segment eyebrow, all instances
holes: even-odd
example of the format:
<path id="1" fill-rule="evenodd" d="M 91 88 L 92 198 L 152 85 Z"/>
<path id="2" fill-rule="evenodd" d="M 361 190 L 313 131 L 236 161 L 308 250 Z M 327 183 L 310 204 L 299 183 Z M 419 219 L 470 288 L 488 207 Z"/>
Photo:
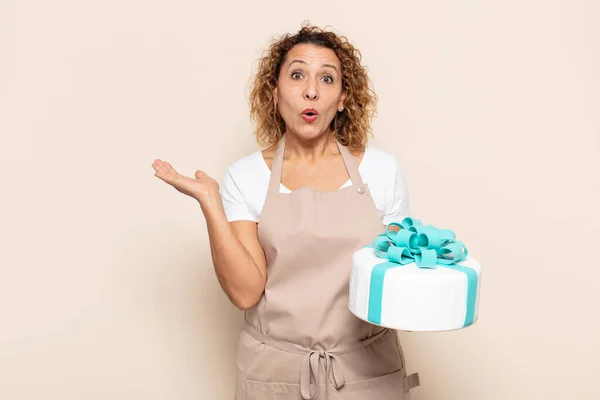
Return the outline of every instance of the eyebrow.
<path id="1" fill-rule="evenodd" d="M 295 59 L 296 60 L 292 60 L 288 65 L 288 67 L 292 65 L 295 62 L 301 63 L 306 65 L 308 64 L 307 62 L 303 60 Z M 326 64 L 322 64 L 322 67 L 329 67 L 333 68 L 337 73 L 338 71 L 337 67 L 331 64 L 330 64 L 324 63 Z"/>

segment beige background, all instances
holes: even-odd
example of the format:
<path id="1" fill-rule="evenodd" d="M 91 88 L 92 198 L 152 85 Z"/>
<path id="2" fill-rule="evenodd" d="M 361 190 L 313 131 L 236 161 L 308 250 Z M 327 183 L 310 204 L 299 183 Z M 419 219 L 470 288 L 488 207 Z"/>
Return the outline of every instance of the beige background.
<path id="1" fill-rule="evenodd" d="M 213 273 L 204 218 L 198 205 L 153 176 L 152 159 L 166 159 L 188 176 L 198 168 L 219 179 L 233 161 L 257 149 L 248 115 L 247 85 L 261 52 L 275 35 L 298 30 L 304 18 L 319 26 L 332 25 L 362 50 L 380 100 L 373 143 L 399 156 L 409 184 L 413 217 L 454 230 L 485 267 L 479 321 L 469 329 L 446 333 L 401 333 L 410 371 L 420 371 L 422 386 L 413 390 L 413 399 L 599 399 L 598 360 L 600 356 L 599 291 L 600 111 L 600 7 L 596 1 L 471 1 L 387 2 L 254 1 L 241 3 L 184 1 L 0 1 L 0 166 L 2 173 L 0 204 L 0 400 L 232 399 L 235 346 L 243 314 L 228 302 Z"/>

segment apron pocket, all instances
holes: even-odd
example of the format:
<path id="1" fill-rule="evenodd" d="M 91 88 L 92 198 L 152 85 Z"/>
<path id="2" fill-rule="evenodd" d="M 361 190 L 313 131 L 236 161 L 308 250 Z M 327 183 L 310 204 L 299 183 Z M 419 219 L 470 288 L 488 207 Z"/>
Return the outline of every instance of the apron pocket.
<path id="1" fill-rule="evenodd" d="M 340 389 L 329 388 L 329 400 L 369 400 L 373 399 L 382 400 L 390 399 L 399 400 L 409 400 L 410 396 L 409 392 L 404 392 L 404 379 L 407 373 L 402 369 L 395 372 L 378 377 L 360 381 L 348 382 Z"/>
<path id="2" fill-rule="evenodd" d="M 303 400 L 300 390 L 300 385 L 280 382 L 265 382 L 241 378 L 239 381 L 238 393 L 236 395 L 236 400 Z"/>

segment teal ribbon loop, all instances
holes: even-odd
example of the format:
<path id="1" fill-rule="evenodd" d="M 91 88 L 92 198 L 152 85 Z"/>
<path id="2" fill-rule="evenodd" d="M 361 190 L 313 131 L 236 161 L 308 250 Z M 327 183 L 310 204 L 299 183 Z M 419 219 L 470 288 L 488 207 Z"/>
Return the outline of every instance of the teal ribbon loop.
<path id="1" fill-rule="evenodd" d="M 371 244 L 377 256 L 403 265 L 414 261 L 419 268 L 435 268 L 437 264 L 448 265 L 457 263 L 467 258 L 468 250 L 463 243 L 455 240 L 455 235 L 452 231 L 445 229 L 439 229 L 431 225 L 425 225 L 419 220 L 407 217 L 401 223 L 393 222 L 387 225 L 385 233 L 380 234 Z M 394 225 L 402 228 L 398 231 L 389 231 Z"/>
<path id="2" fill-rule="evenodd" d="M 467 258 L 468 251 L 464 243 L 457 241 L 453 231 L 445 229 L 439 229 L 431 225 L 424 225 L 420 220 L 407 217 L 401 222 L 392 222 L 387 225 L 384 233 L 377 236 L 370 245 L 377 257 L 388 260 L 372 268 L 371 276 L 369 298 L 368 320 L 377 324 L 381 324 L 382 299 L 385 274 L 388 269 L 405 265 L 414 262 L 419 268 L 432 269 L 441 266 L 464 273 L 467 278 L 467 310 L 463 327 L 472 324 L 474 316 L 478 275 L 472 268 L 456 265 Z M 395 225 L 401 230 L 395 231 L 389 229 Z"/>

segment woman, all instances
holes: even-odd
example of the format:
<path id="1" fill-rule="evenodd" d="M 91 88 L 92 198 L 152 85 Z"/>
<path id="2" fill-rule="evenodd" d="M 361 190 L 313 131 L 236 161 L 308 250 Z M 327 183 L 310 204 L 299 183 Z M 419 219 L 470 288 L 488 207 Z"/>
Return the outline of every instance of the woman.
<path id="1" fill-rule="evenodd" d="M 245 311 L 245 324 L 240 336 L 237 361 L 236 399 L 410 399 L 409 390 L 418 384 L 418 374 L 407 376 L 402 351 L 395 332 L 357 319 L 348 309 L 349 274 L 353 252 L 372 241 L 390 221 L 401 221 L 409 212 L 405 182 L 395 156 L 366 144 L 376 100 L 365 69 L 360 63 L 361 55 L 345 38 L 315 27 L 303 27 L 297 34 L 284 36 L 272 45 L 261 61 L 251 94 L 251 114 L 257 124 L 257 140 L 270 147 L 237 160 L 228 170 L 221 185 L 201 171 L 195 172 L 196 179 L 181 176 L 166 162 L 155 160 L 156 176 L 198 201 L 206 218 L 214 266 L 221 286 L 233 304 Z"/>

